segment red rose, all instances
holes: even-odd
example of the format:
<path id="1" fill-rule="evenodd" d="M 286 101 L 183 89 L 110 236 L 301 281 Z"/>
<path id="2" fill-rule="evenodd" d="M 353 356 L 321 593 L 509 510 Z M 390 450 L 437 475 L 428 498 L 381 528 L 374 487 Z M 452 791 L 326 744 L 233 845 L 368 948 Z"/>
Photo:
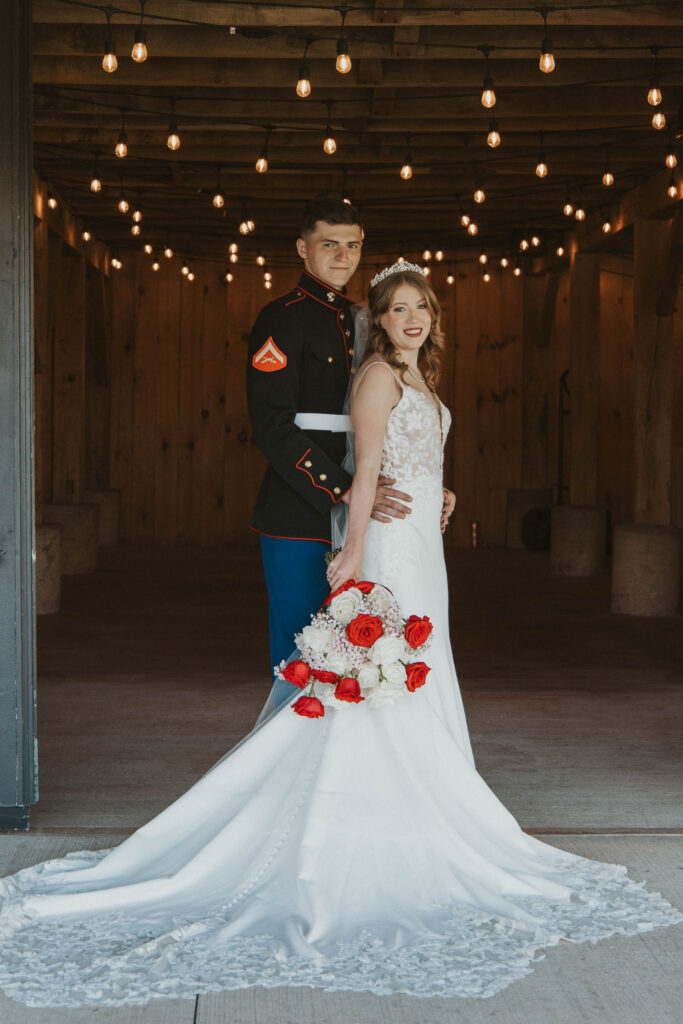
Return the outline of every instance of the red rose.
<path id="1" fill-rule="evenodd" d="M 284 667 L 281 671 L 282 677 L 299 688 L 303 688 L 308 684 L 310 675 L 310 668 L 306 662 L 299 660 L 294 660 Z"/>
<path id="2" fill-rule="evenodd" d="M 333 672 L 326 670 L 319 670 L 311 668 L 311 674 L 314 678 L 316 680 L 323 683 L 337 684 L 339 681 L 339 675 Z"/>
<path id="3" fill-rule="evenodd" d="M 374 643 L 384 632 L 382 621 L 379 617 L 361 613 L 354 618 L 346 627 L 346 634 L 349 640 L 356 646 L 367 648 L 371 647 Z"/>
<path id="4" fill-rule="evenodd" d="M 302 696 L 296 700 L 292 706 L 293 710 L 299 715 L 310 718 L 315 718 L 324 716 L 325 712 L 324 706 L 318 698 L 309 696 Z"/>
<path id="5" fill-rule="evenodd" d="M 359 581 L 354 585 L 365 595 L 369 594 L 374 589 L 375 583 L 368 581 Z"/>
<path id="6" fill-rule="evenodd" d="M 433 628 L 429 618 L 412 615 L 407 621 L 405 628 L 405 637 L 407 642 L 411 648 L 416 649 L 426 642 Z"/>
<path id="7" fill-rule="evenodd" d="M 406 685 L 409 691 L 413 692 L 420 687 L 426 682 L 426 677 L 429 671 L 431 671 L 430 667 L 423 662 L 407 664 L 406 669 L 407 676 L 406 681 Z"/>
<path id="8" fill-rule="evenodd" d="M 358 680 L 352 677 L 343 677 L 336 686 L 335 693 L 335 697 L 339 700 L 353 703 L 357 703 L 365 699 L 361 696 L 360 687 Z"/>

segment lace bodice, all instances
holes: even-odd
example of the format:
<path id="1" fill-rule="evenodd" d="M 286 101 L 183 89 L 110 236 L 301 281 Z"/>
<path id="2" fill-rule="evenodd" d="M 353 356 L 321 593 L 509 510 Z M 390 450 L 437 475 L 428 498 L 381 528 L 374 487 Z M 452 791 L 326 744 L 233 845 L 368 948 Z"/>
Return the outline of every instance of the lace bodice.
<path id="1" fill-rule="evenodd" d="M 372 366 L 381 365 L 393 374 L 401 389 L 401 398 L 390 414 L 386 430 L 381 465 L 382 474 L 404 482 L 426 477 L 438 480 L 440 485 L 443 474 L 443 454 L 445 442 L 451 422 L 451 416 L 448 409 L 436 396 L 432 397 L 404 383 L 387 363 L 378 360 L 365 366 L 363 376 Z"/>

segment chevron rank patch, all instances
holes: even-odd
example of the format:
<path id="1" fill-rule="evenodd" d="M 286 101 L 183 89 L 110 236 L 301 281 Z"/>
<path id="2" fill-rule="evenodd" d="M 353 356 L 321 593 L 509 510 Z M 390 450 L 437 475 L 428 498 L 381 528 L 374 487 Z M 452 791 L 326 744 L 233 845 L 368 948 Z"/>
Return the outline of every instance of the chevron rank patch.
<path id="1" fill-rule="evenodd" d="M 254 355 L 252 359 L 252 365 L 257 369 L 264 372 L 273 372 L 284 368 L 287 364 L 287 356 L 278 348 L 271 335 L 261 348 Z"/>

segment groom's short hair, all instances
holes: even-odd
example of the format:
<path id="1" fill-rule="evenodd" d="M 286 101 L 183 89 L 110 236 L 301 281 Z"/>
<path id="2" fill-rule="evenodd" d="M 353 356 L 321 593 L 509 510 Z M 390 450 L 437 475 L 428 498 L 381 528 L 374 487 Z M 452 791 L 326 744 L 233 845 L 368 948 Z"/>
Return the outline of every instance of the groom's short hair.
<path id="1" fill-rule="evenodd" d="M 363 228 L 359 213 L 356 208 L 340 199 L 326 198 L 310 201 L 305 207 L 300 229 L 300 236 L 313 232 L 318 221 L 322 221 L 329 224 L 356 224 Z"/>

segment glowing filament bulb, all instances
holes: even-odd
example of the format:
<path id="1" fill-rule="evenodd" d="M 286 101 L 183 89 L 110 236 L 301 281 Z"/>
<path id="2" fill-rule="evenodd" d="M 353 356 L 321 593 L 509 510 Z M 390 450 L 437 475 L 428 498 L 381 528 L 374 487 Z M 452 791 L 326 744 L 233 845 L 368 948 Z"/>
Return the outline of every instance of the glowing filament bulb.
<path id="1" fill-rule="evenodd" d="M 272 281 L 270 280 L 264 280 L 264 287 L 268 290 L 272 288 Z"/>
<path id="2" fill-rule="evenodd" d="M 225 273 L 225 279 L 227 283 L 231 283 L 234 279 L 234 275 L 230 272 Z"/>
<path id="3" fill-rule="evenodd" d="M 128 212 L 129 208 L 129 204 L 124 192 L 122 192 L 118 202 L 118 210 L 122 213 Z"/>
<path id="4" fill-rule="evenodd" d="M 144 246 L 144 251 L 147 255 L 152 254 L 153 249 L 150 243 L 146 243 Z"/>
<path id="5" fill-rule="evenodd" d="M 652 126 L 657 130 L 663 129 L 666 125 L 666 118 L 664 112 L 658 111 L 653 114 L 652 120 Z"/>
<path id="6" fill-rule="evenodd" d="M 444 252 L 441 250 L 437 250 L 434 255 L 435 260 L 439 262 L 443 261 L 444 257 Z"/>
<path id="7" fill-rule="evenodd" d="M 467 227 L 467 231 L 471 236 L 475 236 L 478 232 L 478 227 L 476 223 L 471 220 Z"/>
<path id="8" fill-rule="evenodd" d="M 479 204 L 484 203 L 486 196 L 484 190 L 478 187 L 473 194 L 474 201 Z"/>
<path id="9" fill-rule="evenodd" d="M 229 255 L 229 261 L 234 264 L 238 262 L 238 257 L 239 259 L 237 252 L 231 252 Z"/>
<path id="10" fill-rule="evenodd" d="M 542 156 L 537 164 L 535 171 L 536 175 L 540 178 L 544 178 L 548 173 L 548 166 L 543 157 Z"/>
<path id="11" fill-rule="evenodd" d="M 488 109 L 492 108 L 496 102 L 496 95 L 493 86 L 493 82 L 490 76 L 485 76 L 483 83 L 483 90 L 481 96 L 481 102 L 484 107 Z"/>
<path id="12" fill-rule="evenodd" d="M 558 257 L 562 257 L 565 253 L 565 251 L 564 247 L 560 245 L 556 249 L 556 254 Z"/>
<path id="13" fill-rule="evenodd" d="M 602 177 L 602 181 L 604 186 L 609 187 L 614 184 L 614 176 L 612 172 L 609 168 L 606 168 L 604 172 Z"/>
<path id="14" fill-rule="evenodd" d="M 514 267 L 513 272 L 514 276 L 519 277 L 521 274 L 521 268 L 519 267 Z"/>
<path id="15" fill-rule="evenodd" d="M 114 151 L 116 156 L 122 159 L 128 154 L 127 139 L 127 134 L 123 128 L 119 134 L 117 143 Z"/>
<path id="16" fill-rule="evenodd" d="M 678 163 L 677 155 L 673 149 L 670 149 L 666 156 L 665 161 L 667 168 L 672 169 L 676 167 Z"/>
<path id="17" fill-rule="evenodd" d="M 140 223 L 142 219 L 142 213 L 139 209 L 135 209 L 132 214 L 132 218 L 135 223 Z"/>
<path id="18" fill-rule="evenodd" d="M 352 67 L 352 63 L 349 51 L 349 45 L 346 39 L 341 37 L 337 44 L 337 55 L 335 64 L 337 72 L 341 74 L 345 74 L 349 73 Z"/>
<path id="19" fill-rule="evenodd" d="M 94 175 L 90 182 L 90 190 L 93 192 L 98 192 L 102 190 L 102 183 L 98 176 Z"/>
<path id="20" fill-rule="evenodd" d="M 539 59 L 539 69 L 546 74 L 550 73 L 555 69 L 556 65 L 554 56 L 552 52 L 552 46 L 550 38 L 546 36 L 542 41 L 541 52 Z"/>
<path id="21" fill-rule="evenodd" d="M 134 61 L 138 63 L 144 62 L 148 56 L 148 52 L 146 44 L 146 31 L 140 27 L 136 30 L 133 47 L 131 52 L 131 56 Z"/>
<path id="22" fill-rule="evenodd" d="M 164 250 L 164 255 L 167 259 L 171 259 L 173 256 L 173 250 L 168 245 Z"/>
<path id="23" fill-rule="evenodd" d="M 190 271 L 189 271 L 187 275 L 187 280 L 189 281 L 193 281 L 195 280 L 195 276 L 194 272 Z"/>
<path id="24" fill-rule="evenodd" d="M 105 47 L 105 52 L 102 59 L 102 67 L 105 72 L 112 73 L 117 70 L 118 64 L 114 46 L 111 39 L 107 39 Z"/>
<path id="25" fill-rule="evenodd" d="M 529 241 L 526 239 L 522 239 L 519 244 L 519 248 L 523 251 L 526 251 L 529 247 Z"/>
<path id="26" fill-rule="evenodd" d="M 586 214 L 584 209 L 580 206 L 575 209 L 575 218 L 577 221 L 581 221 L 585 220 Z"/>
<path id="27" fill-rule="evenodd" d="M 49 195 L 47 200 L 49 208 L 53 210 L 57 208 L 58 204 L 57 199 L 53 195 Z"/>
<path id="28" fill-rule="evenodd" d="M 239 226 L 239 230 L 242 235 L 246 235 L 250 232 L 246 220 L 243 220 Z"/>
<path id="29" fill-rule="evenodd" d="M 485 265 L 488 261 L 488 257 L 486 253 L 482 252 L 479 256 L 479 263 L 483 265 Z"/>
<path id="30" fill-rule="evenodd" d="M 299 70 L 299 76 L 296 87 L 296 94 L 301 98 L 307 98 L 311 93 L 311 85 L 309 77 L 309 69 L 304 65 Z"/>
<path id="31" fill-rule="evenodd" d="M 431 268 L 428 266 L 424 266 L 423 269 L 426 276 L 430 276 L 431 274 Z"/>
<path id="32" fill-rule="evenodd" d="M 402 166 L 400 170 L 400 177 L 404 180 L 408 180 L 412 178 L 413 172 L 412 164 L 410 155 L 407 155 Z"/>
<path id="33" fill-rule="evenodd" d="M 678 198 L 678 188 L 674 177 L 672 173 L 667 190 L 668 196 L 672 199 Z"/>
<path id="34" fill-rule="evenodd" d="M 256 263 L 260 266 L 264 266 L 265 264 L 265 257 L 260 253 L 259 253 L 256 258 Z"/>
<path id="35" fill-rule="evenodd" d="M 152 265 L 152 269 L 155 273 L 156 272 L 160 269 L 160 265 L 158 261 L 154 261 Z"/>
<path id="36" fill-rule="evenodd" d="M 493 118 L 489 123 L 489 128 L 487 138 L 487 145 L 492 148 L 497 148 L 501 143 L 501 136 L 498 129 L 498 122 Z"/>
<path id="37" fill-rule="evenodd" d="M 265 149 L 261 151 L 255 164 L 255 168 L 258 174 L 262 174 L 267 172 L 268 168 L 268 162 L 267 153 Z"/>
<path id="38" fill-rule="evenodd" d="M 503 256 L 500 260 L 500 266 L 505 269 L 509 266 L 509 261 L 507 257 Z"/>
<path id="39" fill-rule="evenodd" d="M 82 240 L 85 242 L 89 242 L 91 239 L 91 235 L 89 231 L 85 230 L 84 230 L 82 234 Z"/>
<path id="40" fill-rule="evenodd" d="M 455 280 L 454 276 L 451 274 L 449 274 L 446 279 L 446 283 L 449 285 L 453 285 Z"/>
<path id="41" fill-rule="evenodd" d="M 131 233 L 135 236 L 139 236 L 141 232 L 141 228 L 139 224 L 138 223 L 134 223 L 131 227 Z"/>
<path id="42" fill-rule="evenodd" d="M 428 261 L 432 260 L 432 254 L 430 250 L 426 248 L 423 252 L 422 256 L 423 260 Z"/>
<path id="43" fill-rule="evenodd" d="M 564 215 L 568 217 L 574 213 L 574 207 L 571 201 L 567 200 L 564 205 L 563 210 Z"/>
<path id="44" fill-rule="evenodd" d="M 332 135 L 331 127 L 328 124 L 328 126 L 323 144 L 323 150 L 328 155 L 335 154 L 337 147 L 336 141 Z"/>
<path id="45" fill-rule="evenodd" d="M 272 279 L 272 273 L 268 271 L 264 272 L 264 280 L 267 281 L 271 281 Z"/>
<path id="46" fill-rule="evenodd" d="M 485 272 L 482 277 L 482 280 L 486 283 L 487 283 L 491 280 L 491 276 L 489 272 Z"/>
<path id="47" fill-rule="evenodd" d="M 462 213 L 460 218 L 460 222 L 463 227 L 467 227 L 470 223 L 470 218 L 468 214 Z"/>
<path id="48" fill-rule="evenodd" d="M 248 219 L 247 222 L 248 232 L 252 232 L 255 228 L 255 223 L 252 219 Z"/>
<path id="49" fill-rule="evenodd" d="M 228 252 L 232 254 L 236 254 L 237 253 L 239 248 L 238 243 L 233 241 L 234 242 L 231 242 L 228 248 Z"/>
<path id="50" fill-rule="evenodd" d="M 166 142 L 167 148 L 172 151 L 177 151 L 181 145 L 181 141 L 177 126 L 173 121 L 169 126 L 168 134 Z"/>
<path id="51" fill-rule="evenodd" d="M 602 231 L 606 234 L 612 232 L 612 226 L 610 220 L 605 220 L 602 224 Z"/>
<path id="52" fill-rule="evenodd" d="M 215 208 L 222 208 L 224 205 L 224 196 L 217 190 L 212 197 L 212 203 Z"/>
<path id="53" fill-rule="evenodd" d="M 187 264 L 183 264 L 181 268 L 181 274 L 185 276 L 189 274 L 189 268 Z"/>
<path id="54" fill-rule="evenodd" d="M 540 245 L 540 239 L 539 237 L 534 235 L 531 239 L 531 245 L 534 247 L 539 247 Z"/>
<path id="55" fill-rule="evenodd" d="M 650 87 L 647 96 L 648 103 L 652 106 L 659 106 L 662 101 L 662 95 L 657 76 L 652 76 L 650 83 Z"/>

